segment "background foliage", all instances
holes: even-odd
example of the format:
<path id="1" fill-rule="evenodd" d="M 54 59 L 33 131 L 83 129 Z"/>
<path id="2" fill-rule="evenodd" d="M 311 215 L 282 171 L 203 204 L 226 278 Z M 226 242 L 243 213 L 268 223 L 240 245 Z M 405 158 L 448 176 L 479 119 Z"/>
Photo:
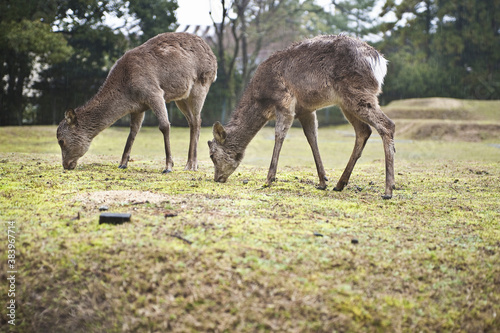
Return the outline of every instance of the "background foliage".
<path id="1" fill-rule="evenodd" d="M 285 47 L 294 41 L 320 34 L 333 34 L 344 32 L 363 38 L 381 50 L 390 61 L 389 71 L 381 100 L 384 104 L 396 99 L 437 96 L 479 99 L 500 99 L 500 0 L 398 0 L 332 0 L 332 11 L 327 10 L 312 0 L 219 0 L 224 9 L 222 23 L 213 23 L 212 32 L 205 36 L 219 59 L 218 79 L 212 87 L 206 102 L 203 115 L 204 124 L 209 125 L 216 120 L 226 120 L 257 66 L 274 51 Z M 158 33 L 177 30 L 175 12 L 177 5 L 176 0 L 103 0 L 43 0 L 6 1 L 0 2 L 0 125 L 41 124 L 57 124 L 66 108 L 79 106 L 93 96 L 104 80 L 113 63 L 127 50 L 140 44 Z M 344 121 L 337 108 L 318 113 L 321 124 L 330 124 Z M 171 104 L 169 108 L 171 121 L 176 125 L 186 124 L 183 118 Z M 106 20 L 110 15 L 123 19 L 123 26 L 109 27 Z"/>

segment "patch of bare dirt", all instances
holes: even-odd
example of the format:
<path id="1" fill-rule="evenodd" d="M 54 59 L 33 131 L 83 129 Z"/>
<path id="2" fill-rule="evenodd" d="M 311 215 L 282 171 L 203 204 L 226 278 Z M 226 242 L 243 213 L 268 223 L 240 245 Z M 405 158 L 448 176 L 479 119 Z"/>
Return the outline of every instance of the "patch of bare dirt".
<path id="1" fill-rule="evenodd" d="M 435 140 L 454 141 L 477 142 L 493 139 L 500 139 L 500 124 L 496 124 L 475 122 L 441 121 L 423 121 L 401 120 L 396 122 L 396 136 L 404 137 L 417 140 L 431 139 Z"/>
<path id="2" fill-rule="evenodd" d="M 400 101 L 395 101 L 389 105 L 393 105 L 397 106 L 401 104 L 408 108 L 409 107 L 415 108 L 419 108 L 450 109 L 458 109 L 463 108 L 463 101 L 461 100 L 450 98 L 435 97 L 433 98 L 418 98 L 408 99 Z"/>
<path id="3" fill-rule="evenodd" d="M 393 109 L 385 110 L 384 111 L 390 119 L 438 119 L 449 120 L 478 119 L 472 113 L 466 110 L 461 109 L 451 110 L 436 109 L 424 110 L 416 110 Z"/>
<path id="4" fill-rule="evenodd" d="M 418 140 L 432 139 L 433 140 L 477 142 L 485 140 L 493 140 L 500 139 L 500 123 L 495 119 L 491 119 L 491 111 L 487 108 L 478 103 L 473 104 L 469 101 L 450 98 L 418 98 L 394 101 L 382 108 L 389 118 L 393 119 L 396 123 L 396 136 L 401 137 Z"/>
<path id="5" fill-rule="evenodd" d="M 111 190 L 109 191 L 100 191 L 84 193 L 79 194 L 75 197 L 75 201 L 81 202 L 84 204 L 104 204 L 108 205 L 115 204 L 136 204 L 148 202 L 151 203 L 158 203 L 170 201 L 170 197 L 164 194 L 153 193 L 149 191 L 127 190 Z"/>
<path id="6" fill-rule="evenodd" d="M 410 99 L 398 101 L 394 101 L 383 107 L 383 111 L 392 119 L 438 119 L 459 120 L 478 119 L 478 117 L 469 110 L 467 109 L 462 100 L 458 100 L 449 98 L 420 98 L 416 99 Z"/>

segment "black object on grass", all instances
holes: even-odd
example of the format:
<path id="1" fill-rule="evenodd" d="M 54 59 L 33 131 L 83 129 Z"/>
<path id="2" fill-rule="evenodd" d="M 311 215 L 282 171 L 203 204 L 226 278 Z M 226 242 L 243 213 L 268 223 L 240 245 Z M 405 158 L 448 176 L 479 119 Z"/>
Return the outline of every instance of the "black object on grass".
<path id="1" fill-rule="evenodd" d="M 129 222 L 131 218 L 131 214 L 127 213 L 102 213 L 101 215 L 100 213 L 99 224 L 107 223 L 110 224 L 121 224 L 125 222 Z"/>

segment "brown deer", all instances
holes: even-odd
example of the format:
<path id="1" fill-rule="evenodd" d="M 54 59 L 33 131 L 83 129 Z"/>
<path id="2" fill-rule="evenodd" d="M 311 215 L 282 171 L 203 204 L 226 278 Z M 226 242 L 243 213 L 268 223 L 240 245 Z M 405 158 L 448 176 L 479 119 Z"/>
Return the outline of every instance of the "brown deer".
<path id="1" fill-rule="evenodd" d="M 271 119 L 275 119 L 275 146 L 265 186 L 269 186 L 275 179 L 279 155 L 284 139 L 294 119 L 298 118 L 312 150 L 319 178 L 318 188 L 325 189 L 327 180 L 317 144 L 317 125 L 316 110 L 335 104 L 340 106 L 345 116 L 355 129 L 356 136 L 354 149 L 347 165 L 334 190 L 341 191 L 347 185 L 352 171 L 372 131 L 370 126 L 374 127 L 382 137 L 385 153 L 386 183 L 384 199 L 391 199 L 394 186 L 394 137 L 395 125 L 380 109 L 377 96 L 381 91 L 381 87 L 387 70 L 387 60 L 373 48 L 364 42 L 344 35 L 336 36 L 320 36 L 293 44 L 285 50 L 274 53 L 258 67 L 254 76 L 243 94 L 226 127 L 217 122 L 213 126 L 214 139 L 209 141 L 210 155 L 215 167 L 215 182 L 225 182 L 241 162 L 247 146 L 259 130 Z"/>
<path id="2" fill-rule="evenodd" d="M 197 147 L 201 124 L 200 113 L 210 86 L 216 77 L 217 65 L 216 58 L 209 46 L 200 37 L 187 33 L 163 33 L 149 40 L 143 44 L 127 52 L 114 64 L 105 81 L 95 96 L 84 105 L 76 109 L 67 111 L 57 130 L 57 138 L 62 151 L 63 168 L 74 169 L 79 158 L 86 153 L 93 138 L 125 115 L 130 114 L 130 131 L 120 163 L 118 168 L 126 168 L 128 163 L 133 142 L 142 125 L 145 110 L 152 109 L 159 122 L 159 128 L 163 135 L 166 157 L 166 167 L 164 173 L 172 171 L 173 163 L 169 139 L 170 126 L 165 102 L 174 101 L 187 119 L 190 129 L 190 143 L 186 170 L 197 170 Z"/>

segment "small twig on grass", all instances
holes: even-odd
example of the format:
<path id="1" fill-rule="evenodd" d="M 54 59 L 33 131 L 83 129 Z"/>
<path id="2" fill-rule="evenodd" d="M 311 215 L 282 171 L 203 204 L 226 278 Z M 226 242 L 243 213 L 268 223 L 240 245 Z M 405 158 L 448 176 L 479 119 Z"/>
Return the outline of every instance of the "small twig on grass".
<path id="1" fill-rule="evenodd" d="M 194 242 L 192 242 L 183 237 L 177 233 L 174 234 L 167 234 L 167 235 L 181 240 L 185 242 L 190 245 Z"/>

